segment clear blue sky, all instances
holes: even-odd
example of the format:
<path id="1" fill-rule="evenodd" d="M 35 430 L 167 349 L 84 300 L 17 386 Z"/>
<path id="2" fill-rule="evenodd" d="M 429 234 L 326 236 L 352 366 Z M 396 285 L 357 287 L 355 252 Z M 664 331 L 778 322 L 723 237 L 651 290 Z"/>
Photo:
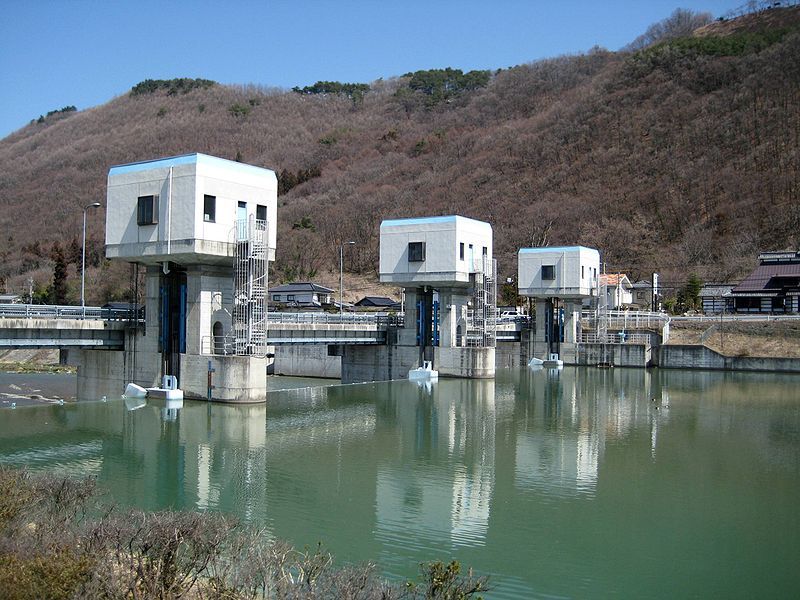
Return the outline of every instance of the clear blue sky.
<path id="1" fill-rule="evenodd" d="M 744 0 L 408 0 L 180 1 L 119 0 L 87 1 L 3 0 L 0 15 L 0 138 L 47 112 L 70 104 L 82 109 L 104 103 L 146 78 L 201 77 L 225 83 L 249 83 L 287 88 L 312 84 L 318 80 L 368 82 L 426 68 L 496 69 L 558 55 L 583 52 L 597 45 L 616 51 L 678 7 L 709 12 L 716 17 L 740 6 Z"/>

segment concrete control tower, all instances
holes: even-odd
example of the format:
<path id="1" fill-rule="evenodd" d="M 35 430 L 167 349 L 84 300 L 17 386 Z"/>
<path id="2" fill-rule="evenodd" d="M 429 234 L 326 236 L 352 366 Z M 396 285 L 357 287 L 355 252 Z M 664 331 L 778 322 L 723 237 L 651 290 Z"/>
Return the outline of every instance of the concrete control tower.
<path id="1" fill-rule="evenodd" d="M 562 247 L 522 248 L 518 254 L 518 294 L 535 299 L 536 315 L 536 326 L 532 356 L 544 360 L 555 354 L 567 364 L 575 364 L 581 308 L 584 300 L 598 296 L 599 252 L 595 249 L 579 246 Z"/>
<path id="2" fill-rule="evenodd" d="M 495 369 L 496 270 L 492 256 L 492 227 L 487 223 L 459 216 L 442 216 L 382 221 L 380 229 L 380 282 L 402 285 L 405 290 L 405 325 L 398 333 L 397 346 L 407 351 L 411 368 L 419 366 L 423 360 L 431 361 L 441 375 L 461 377 L 493 377 Z"/>
<path id="3" fill-rule="evenodd" d="M 125 352 L 83 352 L 78 380 L 87 397 L 122 391 L 126 381 L 147 387 L 158 385 L 163 375 L 174 375 L 187 398 L 207 398 L 209 364 L 214 370 L 214 400 L 249 403 L 266 400 L 267 285 L 268 263 L 275 258 L 276 237 L 277 181 L 273 171 L 199 153 L 111 167 L 108 176 L 106 239 L 106 257 L 129 262 L 146 269 L 146 326 L 126 338 Z"/>

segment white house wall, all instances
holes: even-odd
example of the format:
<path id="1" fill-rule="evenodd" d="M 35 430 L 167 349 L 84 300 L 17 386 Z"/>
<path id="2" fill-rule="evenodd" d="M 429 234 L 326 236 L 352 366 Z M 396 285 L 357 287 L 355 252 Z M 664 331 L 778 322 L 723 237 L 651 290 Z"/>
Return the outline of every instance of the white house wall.
<path id="1" fill-rule="evenodd" d="M 456 216 L 383 221 L 380 230 L 380 277 L 382 282 L 429 284 L 468 284 L 469 275 L 481 269 L 483 248 L 487 247 L 487 257 L 490 261 L 493 254 L 492 227 L 487 223 Z M 421 262 L 408 262 L 408 246 L 409 242 L 425 242 L 425 260 Z M 464 260 L 460 258 L 460 243 L 464 243 Z M 471 256 L 468 248 L 471 243 L 473 247 Z"/>

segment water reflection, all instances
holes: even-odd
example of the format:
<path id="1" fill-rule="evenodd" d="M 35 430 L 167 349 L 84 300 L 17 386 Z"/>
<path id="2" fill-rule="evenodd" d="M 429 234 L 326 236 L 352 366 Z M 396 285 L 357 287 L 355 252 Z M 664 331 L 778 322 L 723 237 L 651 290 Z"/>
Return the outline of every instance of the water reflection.
<path id="1" fill-rule="evenodd" d="M 228 512 L 266 527 L 272 536 L 311 546 L 321 539 L 343 561 L 377 560 L 390 575 L 413 576 L 420 560 L 456 558 L 494 576 L 502 586 L 492 597 L 580 596 L 656 597 L 680 580 L 679 596 L 780 596 L 800 583 L 795 566 L 800 559 L 797 516 L 800 485 L 800 377 L 617 369 L 565 369 L 556 372 L 521 369 L 500 372 L 494 381 L 442 380 L 427 386 L 405 381 L 269 392 L 267 405 L 233 406 L 188 402 L 181 408 L 114 400 L 0 411 L 0 462 L 95 475 L 117 503 L 150 509 L 183 507 Z M 659 566 L 670 564 L 668 577 Z"/>
<path id="2" fill-rule="evenodd" d="M 451 547 L 484 545 L 488 529 L 495 472 L 495 381 L 470 382 L 458 380 L 441 380 L 431 386 L 408 390 L 410 386 L 396 386 L 391 393 L 388 405 L 381 417 L 392 424 L 398 433 L 397 445 L 404 459 L 399 461 L 396 456 L 389 456 L 379 464 L 377 473 L 376 536 L 385 543 L 415 548 L 426 547 L 433 541 L 447 540 Z M 413 469 L 406 468 L 409 463 L 415 464 Z"/>
<path id="3" fill-rule="evenodd" d="M 649 427 L 652 432 L 652 452 L 655 452 L 656 432 L 655 405 L 644 401 L 653 391 L 651 372 L 641 370 L 609 370 L 593 371 L 570 369 L 528 370 L 523 373 L 519 395 L 527 400 L 519 404 L 517 418 L 518 429 L 515 451 L 515 485 L 522 489 L 558 496 L 579 494 L 594 495 L 597 486 L 599 469 L 608 438 L 623 438 L 637 427 Z"/>

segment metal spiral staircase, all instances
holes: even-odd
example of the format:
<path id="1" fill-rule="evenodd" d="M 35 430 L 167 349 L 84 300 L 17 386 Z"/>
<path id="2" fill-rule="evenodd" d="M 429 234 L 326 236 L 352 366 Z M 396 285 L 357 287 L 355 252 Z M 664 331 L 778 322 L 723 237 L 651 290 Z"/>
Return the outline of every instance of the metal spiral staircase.
<path id="1" fill-rule="evenodd" d="M 268 289 L 268 234 L 267 221 L 250 216 L 249 219 L 238 220 L 236 226 L 236 239 L 234 263 L 234 288 L 233 329 L 235 354 L 262 357 L 267 355 Z"/>
<path id="2" fill-rule="evenodd" d="M 466 345 L 472 347 L 496 347 L 496 320 L 497 316 L 496 299 L 496 261 L 484 257 L 480 266 L 473 275 L 474 279 L 473 294 L 467 314 Z"/>

